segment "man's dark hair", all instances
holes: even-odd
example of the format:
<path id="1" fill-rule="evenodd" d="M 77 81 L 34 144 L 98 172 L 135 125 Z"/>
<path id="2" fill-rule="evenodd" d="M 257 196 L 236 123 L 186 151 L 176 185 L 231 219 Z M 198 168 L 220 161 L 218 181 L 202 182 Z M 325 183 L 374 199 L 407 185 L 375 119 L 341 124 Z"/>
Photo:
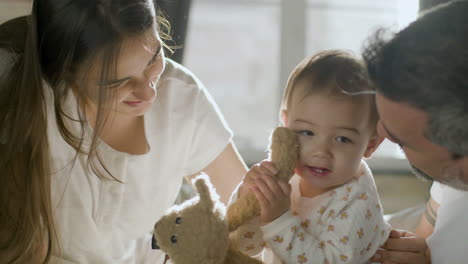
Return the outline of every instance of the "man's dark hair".
<path id="1" fill-rule="evenodd" d="M 430 9 L 438 5 L 447 3 L 453 0 L 419 0 L 419 12 L 422 12 Z"/>
<path id="2" fill-rule="evenodd" d="M 428 113 L 429 119 L 429 128 L 426 134 L 431 141 L 445 147 L 455 154 L 468 155 L 468 1 L 454 1 L 431 9 L 403 30 L 395 34 L 390 40 L 386 40 L 382 30 L 377 31 L 370 39 L 362 55 L 367 65 L 369 74 L 376 87 L 377 91 L 390 100 L 407 103 Z"/>

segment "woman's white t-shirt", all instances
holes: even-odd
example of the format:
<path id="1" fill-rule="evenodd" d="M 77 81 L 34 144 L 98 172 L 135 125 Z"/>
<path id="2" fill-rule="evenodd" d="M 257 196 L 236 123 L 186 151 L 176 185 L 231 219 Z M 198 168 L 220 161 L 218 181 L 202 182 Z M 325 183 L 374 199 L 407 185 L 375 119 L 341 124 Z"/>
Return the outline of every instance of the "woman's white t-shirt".
<path id="1" fill-rule="evenodd" d="M 117 151 L 102 142 L 98 148 L 104 163 L 114 176 L 122 182 L 101 179 L 85 169 L 85 160 L 82 156 L 74 162 L 75 152 L 60 135 L 57 128 L 52 107 L 48 111 L 48 131 L 53 164 L 52 187 L 52 207 L 62 254 L 55 253 L 52 259 L 54 263 L 163 263 L 163 255 L 161 251 L 151 249 L 151 234 L 154 224 L 174 202 L 184 177 L 199 172 L 218 156 L 232 139 L 232 134 L 217 106 L 200 81 L 184 67 L 170 60 L 166 60 L 166 67 L 158 84 L 157 97 L 152 107 L 145 115 L 145 132 L 151 150 L 145 155 L 133 155 Z M 65 105 L 66 110 L 73 116 L 77 116 L 75 97 L 70 95 Z M 71 128 L 79 132 L 79 125 L 72 121 Z M 54 106 L 49 95 L 48 106 Z"/>
<path id="2" fill-rule="evenodd" d="M 468 245 L 467 241 L 468 233 L 468 192 L 457 190 L 434 181 L 431 191 L 431 198 L 440 205 L 437 216 L 433 234 L 427 238 L 427 243 L 431 251 L 431 257 L 432 263 L 449 263 L 457 264 L 468 263 Z"/>

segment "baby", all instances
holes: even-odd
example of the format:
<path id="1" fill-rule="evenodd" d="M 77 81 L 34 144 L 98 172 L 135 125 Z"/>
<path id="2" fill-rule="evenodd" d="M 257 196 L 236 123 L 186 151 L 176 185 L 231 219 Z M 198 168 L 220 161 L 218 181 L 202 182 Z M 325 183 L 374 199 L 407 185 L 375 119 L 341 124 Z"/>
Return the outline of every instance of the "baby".
<path id="1" fill-rule="evenodd" d="M 263 161 L 250 169 L 234 197 L 241 196 L 251 190 L 260 202 L 261 212 L 259 219 L 241 227 L 235 234 L 239 248 L 249 255 L 255 255 L 263 250 L 263 260 L 268 263 L 366 263 L 387 239 L 390 231 L 389 225 L 384 221 L 383 213 L 372 174 L 363 159 L 370 157 L 382 141 L 376 131 L 378 117 L 372 93 L 373 88 L 362 63 L 345 52 L 336 50 L 324 51 L 303 60 L 293 71 L 289 78 L 282 102 L 280 117 L 284 126 L 294 131 L 298 134 L 301 149 L 295 172 L 289 183 L 278 181 L 275 177 L 277 170 L 271 161 Z"/>

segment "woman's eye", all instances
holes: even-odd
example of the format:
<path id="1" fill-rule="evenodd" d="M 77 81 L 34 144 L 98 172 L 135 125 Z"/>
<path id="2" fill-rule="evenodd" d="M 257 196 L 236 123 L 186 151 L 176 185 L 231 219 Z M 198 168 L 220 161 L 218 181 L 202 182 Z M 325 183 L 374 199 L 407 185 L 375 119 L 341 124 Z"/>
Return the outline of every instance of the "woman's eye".
<path id="1" fill-rule="evenodd" d="M 150 66 L 155 63 L 155 62 L 157 59 L 159 55 L 158 56 L 154 56 L 151 60 L 149 64 L 149 66 Z"/>
<path id="2" fill-rule="evenodd" d="M 311 131 L 307 130 L 300 130 L 297 132 L 299 135 L 308 136 L 312 136 L 315 134 Z"/>
<path id="3" fill-rule="evenodd" d="M 156 53 L 151 60 L 148 65 L 149 66 L 153 65 L 157 60 L 161 57 L 162 53 L 160 50 L 157 55 Z"/>
<path id="4" fill-rule="evenodd" d="M 108 89 L 114 89 L 122 87 L 126 82 L 122 82 L 118 83 L 110 85 L 107 86 Z"/>
<path id="5" fill-rule="evenodd" d="M 336 140 L 339 142 L 344 143 L 352 143 L 352 140 L 346 137 L 342 136 L 338 136 L 337 138 L 336 136 Z"/>

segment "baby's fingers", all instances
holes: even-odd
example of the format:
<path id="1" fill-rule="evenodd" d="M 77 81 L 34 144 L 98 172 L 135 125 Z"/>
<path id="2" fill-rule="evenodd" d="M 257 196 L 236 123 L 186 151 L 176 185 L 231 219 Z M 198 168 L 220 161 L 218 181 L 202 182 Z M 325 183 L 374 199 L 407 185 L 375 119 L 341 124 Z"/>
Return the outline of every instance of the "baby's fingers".
<path id="1" fill-rule="evenodd" d="M 263 160 L 259 165 L 264 168 L 268 170 L 270 173 L 269 175 L 273 176 L 277 174 L 278 173 L 278 169 L 276 167 L 273 162 L 267 160 Z"/>
<path id="2" fill-rule="evenodd" d="M 263 175 L 257 179 L 256 182 L 262 182 L 265 186 L 271 193 L 271 199 L 277 198 L 281 198 L 284 196 L 284 192 L 282 186 L 281 188 L 280 182 L 275 176 Z"/>
<path id="3" fill-rule="evenodd" d="M 267 198 L 263 192 L 261 191 L 259 187 L 255 186 L 251 188 L 251 190 L 257 199 L 262 209 L 263 210 L 264 210 L 269 207 L 269 203 L 270 204 Z"/>
<path id="4" fill-rule="evenodd" d="M 258 164 L 257 164 L 253 166 L 252 167 L 246 175 L 244 182 L 250 185 L 256 184 L 255 183 L 255 181 L 263 175 L 271 173 L 266 169 L 267 168 L 262 167 Z"/>
<path id="5" fill-rule="evenodd" d="M 276 199 L 277 193 L 281 191 L 281 189 L 277 183 L 276 183 L 274 178 L 270 176 L 266 175 L 262 175 L 262 176 L 256 179 L 255 182 L 256 187 L 260 190 L 265 197 L 270 203 L 274 201 Z"/>
<path id="6" fill-rule="evenodd" d="M 284 196 L 290 196 L 291 190 L 291 185 L 288 183 L 282 181 L 278 181 L 278 184 Z"/>

